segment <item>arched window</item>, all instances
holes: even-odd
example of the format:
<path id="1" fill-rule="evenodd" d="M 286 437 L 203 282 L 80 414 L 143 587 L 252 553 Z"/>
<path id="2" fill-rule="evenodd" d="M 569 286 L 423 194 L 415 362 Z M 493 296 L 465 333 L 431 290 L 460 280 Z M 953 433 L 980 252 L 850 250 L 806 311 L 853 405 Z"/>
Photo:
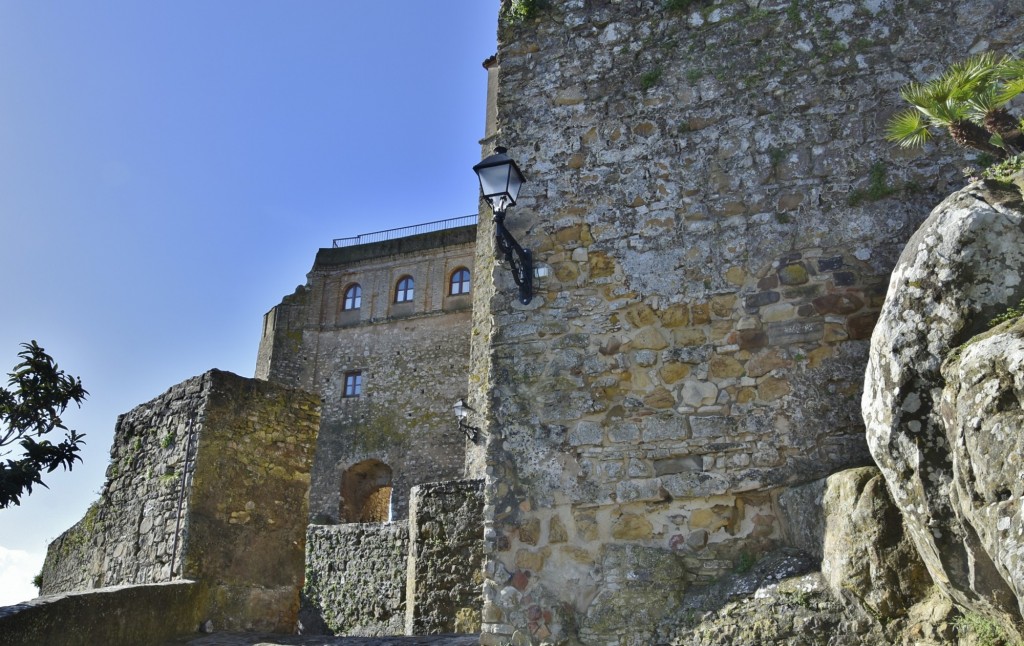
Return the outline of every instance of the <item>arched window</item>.
<path id="1" fill-rule="evenodd" d="M 361 305 L 361 286 L 358 284 L 353 284 L 346 289 L 342 309 L 346 311 L 360 309 Z"/>
<path id="2" fill-rule="evenodd" d="M 392 486 L 392 469 L 380 460 L 370 459 L 351 466 L 342 473 L 340 487 L 340 502 L 339 517 L 341 522 L 360 523 L 387 522 L 390 516 L 390 510 Z"/>
<path id="3" fill-rule="evenodd" d="M 398 303 L 412 302 L 414 297 L 414 279 L 410 276 L 403 276 L 398 282 L 396 286 L 395 297 L 395 302 Z"/>
<path id="4" fill-rule="evenodd" d="M 470 271 L 465 268 L 460 268 L 451 274 L 449 295 L 457 295 L 468 294 L 470 291 L 470 282 L 471 278 Z"/>

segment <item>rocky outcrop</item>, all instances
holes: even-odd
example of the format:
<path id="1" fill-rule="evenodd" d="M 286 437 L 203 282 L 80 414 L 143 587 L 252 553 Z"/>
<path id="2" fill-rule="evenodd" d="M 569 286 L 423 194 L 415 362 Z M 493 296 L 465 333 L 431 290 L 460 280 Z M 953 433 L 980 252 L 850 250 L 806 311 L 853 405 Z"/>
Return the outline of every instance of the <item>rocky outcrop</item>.
<path id="1" fill-rule="evenodd" d="M 847 470 L 817 481 L 789 489 L 779 498 L 780 510 L 788 525 L 787 540 L 797 546 L 768 553 L 745 571 L 738 571 L 709 585 L 688 589 L 677 609 L 659 629 L 659 642 L 678 646 L 791 646 L 795 644 L 829 646 L 899 645 L 904 646 L 978 646 L 979 642 L 978 628 L 966 622 L 946 595 L 933 585 L 922 562 L 904 529 L 900 514 L 893 503 L 878 468 L 868 467 Z M 821 572 L 815 571 L 820 560 Z"/>
<path id="2" fill-rule="evenodd" d="M 1008 585 L 1022 608 L 1024 597 L 1024 514 L 1022 508 L 1022 490 L 1024 486 L 1024 388 L 1024 319 L 1019 318 L 1002 325 L 947 359 L 942 370 L 945 381 L 940 412 L 949 439 L 955 489 L 960 513 L 977 533 L 979 542 L 991 559 L 998 573 Z"/>
<path id="3" fill-rule="evenodd" d="M 990 320 L 1024 298 L 1024 203 L 1016 186 L 991 183 L 974 183 L 944 201 L 912 237 L 892 275 L 888 295 L 873 337 L 863 401 L 863 409 L 870 449 L 905 520 L 906 526 L 934 581 L 961 606 L 1011 627 L 1020 623 L 1024 563 L 1021 559 L 1021 518 L 1022 482 L 1020 474 L 1022 371 L 1018 328 L 969 345 L 971 339 L 988 328 Z"/>
<path id="4" fill-rule="evenodd" d="M 824 515 L 826 520 L 822 566 L 822 574 L 833 594 L 885 624 L 905 616 L 911 607 L 926 596 L 932 584 L 927 572 L 912 544 L 906 537 L 900 513 L 890 499 L 883 479 L 876 468 L 867 467 L 840 472 L 828 478 L 823 500 Z"/>

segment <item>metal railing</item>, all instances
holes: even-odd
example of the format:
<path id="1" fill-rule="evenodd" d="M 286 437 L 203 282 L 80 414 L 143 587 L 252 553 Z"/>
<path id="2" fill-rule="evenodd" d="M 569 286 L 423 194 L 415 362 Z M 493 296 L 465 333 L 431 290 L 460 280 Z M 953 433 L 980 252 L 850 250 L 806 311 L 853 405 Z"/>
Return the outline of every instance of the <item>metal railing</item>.
<path id="1" fill-rule="evenodd" d="M 349 237 L 333 239 L 333 248 L 380 242 L 415 235 L 477 224 L 478 214 L 464 216 L 376 232 Z"/>

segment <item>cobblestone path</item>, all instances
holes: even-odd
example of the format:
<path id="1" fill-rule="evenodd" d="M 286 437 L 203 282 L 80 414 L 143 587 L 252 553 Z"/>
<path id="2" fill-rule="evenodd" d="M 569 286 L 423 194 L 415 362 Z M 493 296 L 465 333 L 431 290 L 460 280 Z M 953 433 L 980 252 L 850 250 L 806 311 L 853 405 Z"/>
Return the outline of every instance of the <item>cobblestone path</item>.
<path id="1" fill-rule="evenodd" d="M 208 635 L 184 637 L 166 644 L 165 646 L 479 646 L 479 635 L 447 635 L 368 637 L 344 637 L 229 633 L 214 633 Z"/>

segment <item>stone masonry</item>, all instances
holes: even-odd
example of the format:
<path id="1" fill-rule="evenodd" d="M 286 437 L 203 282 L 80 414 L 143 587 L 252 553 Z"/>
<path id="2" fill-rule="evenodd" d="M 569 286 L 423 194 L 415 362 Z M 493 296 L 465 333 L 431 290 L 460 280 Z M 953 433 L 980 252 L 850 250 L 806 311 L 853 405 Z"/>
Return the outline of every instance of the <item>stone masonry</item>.
<path id="1" fill-rule="evenodd" d="M 309 525 L 307 532 L 306 575 L 300 619 L 303 633 L 363 636 L 395 635 L 404 633 L 405 617 L 406 569 L 409 547 L 408 523 L 403 521 L 385 523 L 350 523 L 335 525 Z"/>
<path id="2" fill-rule="evenodd" d="M 494 261 L 492 224 L 481 220 L 475 298 L 471 399 L 486 433 L 486 568 L 483 645 L 578 641 L 588 644 L 647 644 L 657 623 L 691 583 L 705 582 L 783 541 L 776 499 L 786 488 L 869 462 L 859 407 L 868 343 L 897 254 L 931 207 L 958 182 L 964 154 L 941 145 L 921 152 L 899 150 L 882 141 L 885 120 L 896 110 L 900 85 L 928 78 L 972 51 L 1019 48 L 1021 7 L 995 2 L 714 0 L 672 11 L 659 0 L 558 0 L 518 23 L 499 25 L 497 131 L 483 146 L 505 145 L 529 181 L 506 223 L 547 272 L 529 306 L 518 305 L 507 269 Z"/>
<path id="3" fill-rule="evenodd" d="M 198 581 L 202 588 L 200 614 L 222 629 L 263 630 L 290 630 L 295 626 L 302 577 L 309 470 L 319 418 L 319 405 L 314 397 L 293 389 L 214 370 L 184 382 L 119 418 L 104 490 L 84 518 L 50 545 L 42 574 L 42 595 L 129 584 L 139 585 L 186 580 Z"/>
<path id="4" fill-rule="evenodd" d="M 407 565 L 406 619 L 405 635 L 478 632 L 480 623 L 483 542 L 482 537 L 483 486 L 482 480 L 462 480 L 418 485 L 412 492 L 413 503 L 409 521 L 410 549 Z"/>
<path id="5" fill-rule="evenodd" d="M 368 636 L 405 634 L 416 635 L 478 631 L 479 623 L 482 547 L 482 480 L 466 480 L 424 484 L 413 488 L 409 520 L 386 523 L 350 523 L 334 525 L 310 525 L 307 532 L 306 577 L 300 621 L 303 633 Z"/>
<path id="6" fill-rule="evenodd" d="M 460 267 L 472 273 L 476 226 L 461 227 L 348 247 L 320 249 L 307 282 L 266 315 L 256 374 L 257 378 L 299 387 L 321 394 L 323 413 L 311 485 L 310 516 L 313 523 L 360 522 L 362 503 L 352 503 L 356 493 L 341 493 L 362 481 L 365 490 L 390 486 L 392 519 L 404 518 L 408 513 L 408 493 L 415 484 L 462 477 L 466 440 L 456 427 L 451 405 L 466 396 L 472 299 L 469 294 L 451 294 L 450 279 Z M 395 303 L 396 284 L 404 275 L 415 279 L 414 299 L 407 303 Z M 345 376 L 354 372 L 361 374 L 361 393 L 353 398 L 344 396 Z M 344 310 L 345 291 L 357 284 L 361 287 L 361 305 L 355 310 Z M 386 512 L 373 520 L 388 520 Z"/>

